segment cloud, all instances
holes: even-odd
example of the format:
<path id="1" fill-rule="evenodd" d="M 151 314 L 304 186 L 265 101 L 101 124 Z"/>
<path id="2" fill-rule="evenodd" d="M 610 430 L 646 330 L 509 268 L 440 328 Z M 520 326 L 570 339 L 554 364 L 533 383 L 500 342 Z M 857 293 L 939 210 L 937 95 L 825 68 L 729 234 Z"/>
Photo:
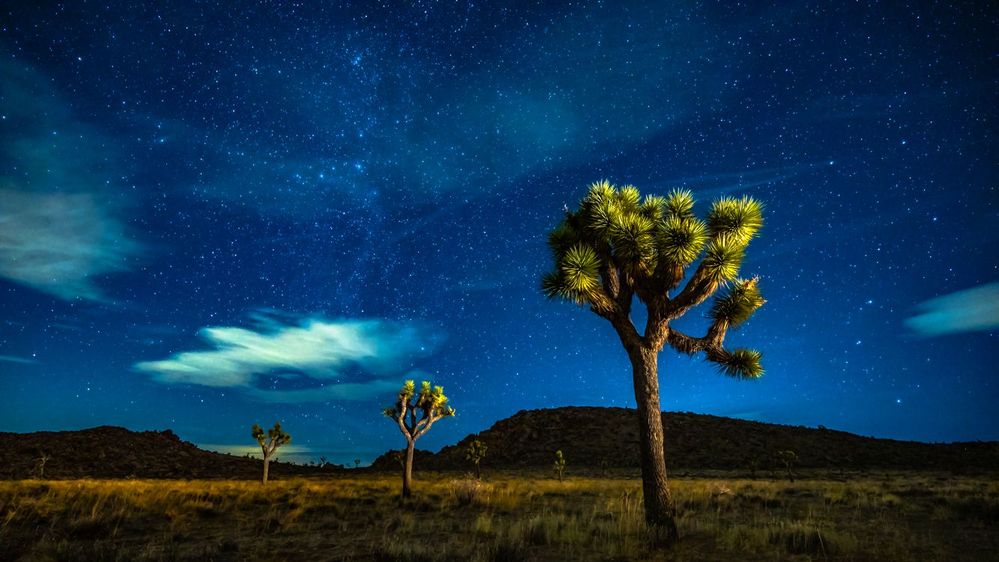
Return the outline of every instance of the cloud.
<path id="1" fill-rule="evenodd" d="M 7 362 L 21 364 L 36 364 L 37 360 L 29 358 L 20 357 L 7 355 L 0 355 L 0 362 Z"/>
<path id="2" fill-rule="evenodd" d="M 125 237 L 123 226 L 109 215 L 91 193 L 36 193 L 0 188 L 0 276 L 16 282 L 68 300 L 76 298 L 99 300 L 102 295 L 93 282 L 94 276 L 125 270 L 127 258 L 139 247 Z"/>
<path id="3" fill-rule="evenodd" d="M 993 282 L 931 299 L 922 303 L 917 307 L 924 312 L 905 320 L 906 325 L 917 334 L 928 337 L 964 332 L 992 330 L 999 327 L 999 282 Z"/>
<path id="4" fill-rule="evenodd" d="M 0 107 L 4 124 L 0 129 L 0 159 L 4 164 L 0 177 L 0 277 L 69 300 L 77 298 L 99 300 L 103 297 L 93 280 L 100 275 L 126 270 L 128 258 L 139 251 L 139 245 L 127 237 L 125 225 L 116 215 L 116 208 L 109 202 L 115 194 L 109 191 L 114 179 L 122 176 L 116 149 L 103 134 L 73 116 L 70 106 L 59 97 L 48 79 L 31 69 L 0 60 Z"/>
<path id="5" fill-rule="evenodd" d="M 254 329 L 238 327 L 210 327 L 201 330 L 200 335 L 213 349 L 177 353 L 164 360 L 139 362 L 134 366 L 138 371 L 150 373 L 153 379 L 164 384 L 187 384 L 241 389 L 248 397 L 267 402 L 292 403 L 337 400 L 361 400 L 390 392 L 398 386 L 402 373 L 410 369 L 413 361 L 434 351 L 444 337 L 431 327 L 420 323 L 400 323 L 374 319 L 364 320 L 328 320 L 317 318 L 300 319 L 297 323 L 270 315 L 257 314 L 253 318 L 256 324 Z"/>

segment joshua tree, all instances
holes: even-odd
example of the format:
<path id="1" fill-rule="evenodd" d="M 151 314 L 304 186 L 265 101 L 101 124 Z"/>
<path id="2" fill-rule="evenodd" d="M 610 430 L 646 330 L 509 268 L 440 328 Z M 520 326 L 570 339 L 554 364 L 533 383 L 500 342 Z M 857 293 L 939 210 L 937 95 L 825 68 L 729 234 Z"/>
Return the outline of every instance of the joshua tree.
<path id="1" fill-rule="evenodd" d="M 475 466 L 476 480 L 481 480 L 480 462 L 485 458 L 487 450 L 487 445 L 477 439 L 470 443 L 466 451 L 466 460 L 470 461 Z"/>
<path id="2" fill-rule="evenodd" d="M 777 459 L 784 465 L 789 481 L 793 483 L 794 481 L 792 470 L 793 465 L 797 463 L 798 457 L 796 453 L 792 450 L 784 450 L 776 452 Z"/>
<path id="3" fill-rule="evenodd" d="M 431 382 L 423 381 L 418 395 L 415 391 L 414 381 L 408 380 L 404 384 L 397 397 L 396 404 L 383 410 L 384 414 L 395 421 L 407 441 L 407 445 L 403 476 L 402 497 L 407 498 L 411 496 L 412 469 L 415 445 L 415 441 L 428 432 L 432 425 L 441 418 L 454 416 L 455 410 L 450 406 L 441 386 L 431 387 Z M 421 414 L 417 420 L 417 411 Z"/>
<path id="4" fill-rule="evenodd" d="M 261 448 L 263 456 L 263 465 L 262 484 L 266 485 L 268 480 L 269 464 L 271 458 L 277 449 L 291 441 L 291 436 L 282 430 L 280 422 L 275 422 L 274 427 L 265 432 L 257 423 L 252 426 L 252 436 L 258 443 Z"/>
<path id="5" fill-rule="evenodd" d="M 658 355 L 665 344 L 690 356 L 701 351 L 726 374 L 739 378 L 759 378 L 763 373 L 759 351 L 744 349 L 727 350 L 723 345 L 727 330 L 744 322 L 764 303 L 757 286 L 757 278 L 739 279 L 738 274 L 746 247 L 762 225 L 762 205 L 750 198 L 722 198 L 715 201 L 704 222 L 695 216 L 693 194 L 675 189 L 665 197 L 647 195 L 643 201 L 635 186 L 617 188 L 605 181 L 593 184 L 575 212 L 567 209 L 564 220 L 548 235 L 556 269 L 543 277 L 542 290 L 550 298 L 561 298 L 589 308 L 611 323 L 629 356 L 633 371 L 633 383 L 638 410 L 645 519 L 654 543 L 667 544 L 676 540 L 675 510 L 669 491 L 666 471 L 658 376 Z M 719 291 L 725 289 L 715 300 L 709 314 L 712 321 L 704 336 L 698 338 L 680 332 L 670 324 Z M 645 328 L 640 333 L 630 318 L 635 297 L 647 309 Z M 688 270 L 700 257 L 700 264 L 688 274 Z"/>
<path id="6" fill-rule="evenodd" d="M 560 482 L 562 482 L 564 478 L 564 474 L 566 467 L 566 461 L 563 454 L 561 450 L 557 450 L 555 453 L 556 458 L 553 465 L 553 470 L 556 474 Z"/>
<path id="7" fill-rule="evenodd" d="M 355 469 L 358 469 L 361 461 L 359 460 L 361 459 L 354 459 Z"/>
<path id="8" fill-rule="evenodd" d="M 44 452 L 40 452 L 39 456 L 36 460 L 36 471 L 38 479 L 44 479 L 44 471 L 46 463 L 51 459 L 51 456 Z"/>

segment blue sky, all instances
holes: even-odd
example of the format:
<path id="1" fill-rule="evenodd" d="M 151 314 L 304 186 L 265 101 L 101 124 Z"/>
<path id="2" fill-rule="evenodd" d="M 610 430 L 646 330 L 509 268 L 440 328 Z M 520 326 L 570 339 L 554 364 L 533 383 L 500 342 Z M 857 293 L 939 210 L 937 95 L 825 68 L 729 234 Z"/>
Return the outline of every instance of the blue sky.
<path id="1" fill-rule="evenodd" d="M 604 178 L 657 194 L 679 186 L 694 191 L 702 211 L 715 196 L 749 194 L 766 203 L 766 227 L 749 251 L 743 274 L 759 275 L 768 304 L 729 341 L 763 350 L 767 376 L 751 383 L 725 379 L 702 361 L 663 352 L 663 408 L 926 440 L 997 439 L 996 336 L 996 217 L 994 15 L 987 3 L 919 4 L 902 14 L 879 5 L 784 4 L 643 6 L 631 3 L 410 5 L 402 10 L 355 4 L 304 9 L 258 2 L 231 8 L 181 2 L 165 6 L 121 2 L 98 6 L 40 2 L 5 8 L 0 34 L 0 430 L 25 431 L 113 424 L 138 429 L 171 428 L 188 441 L 221 446 L 244 445 L 252 423 L 280 420 L 295 437 L 297 458 L 370 459 L 402 440 L 380 413 L 404 378 L 429 378 L 444 385 L 460 415 L 436 426 L 420 446 L 437 448 L 520 410 L 569 404 L 633 406 L 629 364 L 611 328 L 588 311 L 542 298 L 537 283 L 550 264 L 544 236 L 593 181 Z M 704 326 L 702 310 L 679 323 L 693 332 Z"/>

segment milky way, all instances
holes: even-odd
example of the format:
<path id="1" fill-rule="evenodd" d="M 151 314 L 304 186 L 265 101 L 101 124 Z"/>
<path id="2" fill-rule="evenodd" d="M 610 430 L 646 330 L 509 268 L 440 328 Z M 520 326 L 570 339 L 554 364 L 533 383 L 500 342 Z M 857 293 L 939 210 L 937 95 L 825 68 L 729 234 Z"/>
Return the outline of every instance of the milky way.
<path id="1" fill-rule="evenodd" d="M 990 3 L 880 5 L 829 3 L 743 6 L 725 2 L 652 8 L 622 3 L 304 5 L 297 3 L 88 3 L 20 2 L 0 10 L 0 430 L 66 429 L 113 423 L 135 429 L 174 429 L 183 439 L 228 450 L 251 444 L 248 427 L 280 420 L 296 440 L 296 459 L 369 460 L 402 439 L 380 412 L 404 378 L 431 378 L 444 386 L 459 416 L 437 425 L 419 445 L 436 448 L 523 409 L 567 405 L 634 406 L 628 359 L 608 324 L 585 309 L 545 300 L 537 287 L 550 262 L 545 235 L 595 180 L 606 178 L 654 194 L 685 186 L 705 205 L 717 196 L 749 194 L 766 204 L 765 228 L 750 248 L 742 272 L 759 276 L 768 303 L 729 342 L 763 350 L 767 375 L 755 382 L 728 380 L 701 359 L 662 354 L 663 408 L 922 440 L 997 439 L 999 288 L 996 122 L 996 13 Z M 700 310 L 680 323 L 694 333 L 706 324 Z"/>

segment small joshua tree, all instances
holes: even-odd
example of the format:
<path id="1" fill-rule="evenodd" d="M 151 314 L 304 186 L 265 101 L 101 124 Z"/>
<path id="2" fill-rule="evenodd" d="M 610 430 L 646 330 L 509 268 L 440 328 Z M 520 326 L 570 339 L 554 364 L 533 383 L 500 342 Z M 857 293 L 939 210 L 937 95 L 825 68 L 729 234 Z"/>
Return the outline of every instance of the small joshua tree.
<path id="1" fill-rule="evenodd" d="M 611 323 L 630 359 L 638 416 L 645 519 L 653 544 L 668 545 L 677 539 L 675 511 L 667 480 L 659 389 L 658 355 L 665 345 L 690 355 L 701 352 L 725 374 L 738 378 L 759 378 L 763 373 L 760 352 L 749 349 L 728 349 L 723 345 L 728 330 L 745 322 L 763 303 L 756 278 L 742 279 L 738 274 L 747 247 L 762 225 L 762 206 L 753 199 L 724 197 L 715 201 L 704 221 L 695 216 L 693 195 L 688 191 L 675 190 L 666 196 L 642 196 L 634 186 L 616 187 L 605 181 L 593 184 L 577 210 L 566 210 L 565 217 L 548 237 L 556 268 L 542 278 L 542 291 L 550 298 L 564 299 L 588 308 Z M 712 321 L 703 337 L 682 334 L 672 323 L 714 295 L 720 289 L 725 289 L 715 300 L 709 314 Z M 644 330 L 638 331 L 630 314 L 637 299 L 646 309 Z"/>
<path id="2" fill-rule="evenodd" d="M 792 450 L 783 450 L 776 453 L 777 459 L 784 465 L 789 481 L 793 483 L 794 479 L 792 471 L 792 467 L 798 462 L 798 455 Z"/>
<path id="3" fill-rule="evenodd" d="M 476 480 L 481 480 L 480 462 L 485 458 L 487 450 L 487 445 L 477 439 L 470 443 L 466 451 L 466 460 L 470 461 L 475 466 Z"/>
<path id="4" fill-rule="evenodd" d="M 47 453 L 41 452 L 39 456 L 36 460 L 36 471 L 38 479 L 44 479 L 44 471 L 46 463 L 52 458 Z"/>
<path id="5" fill-rule="evenodd" d="M 566 462 L 563 453 L 560 449 L 555 452 L 555 460 L 553 466 L 553 470 L 561 483 L 563 480 L 566 467 Z"/>
<path id="6" fill-rule="evenodd" d="M 396 404 L 383 410 L 383 414 L 396 422 L 407 443 L 403 475 L 402 497 L 407 498 L 411 496 L 412 473 L 415 441 L 427 433 L 433 424 L 439 419 L 454 416 L 456 411 L 448 404 L 448 399 L 444 394 L 442 386 L 431 386 L 430 381 L 423 381 L 419 393 L 415 391 L 414 381 L 408 380 L 404 384 L 397 397 Z M 417 418 L 418 411 L 421 416 Z"/>
<path id="7" fill-rule="evenodd" d="M 360 465 L 360 459 L 354 459 L 355 469 L 358 469 Z"/>
<path id="8" fill-rule="evenodd" d="M 291 441 L 291 436 L 282 430 L 280 422 L 275 422 L 274 427 L 265 432 L 257 423 L 252 426 L 252 436 L 258 443 L 261 448 L 263 456 L 263 465 L 262 484 L 266 485 L 268 480 L 269 466 L 270 460 L 277 449 Z"/>

